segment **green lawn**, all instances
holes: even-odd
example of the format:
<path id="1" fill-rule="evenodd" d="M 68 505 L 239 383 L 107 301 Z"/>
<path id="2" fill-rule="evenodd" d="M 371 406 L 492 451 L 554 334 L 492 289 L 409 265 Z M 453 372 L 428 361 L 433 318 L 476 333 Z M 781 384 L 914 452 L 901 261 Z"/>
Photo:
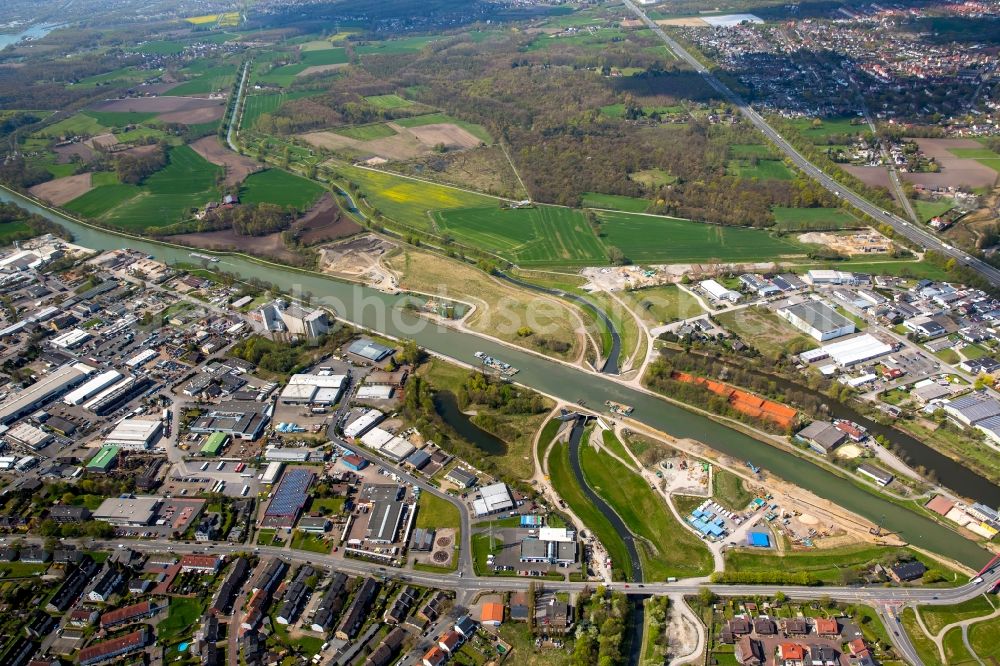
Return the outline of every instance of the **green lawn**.
<path id="1" fill-rule="evenodd" d="M 775 229 L 786 231 L 801 231 L 838 229 L 857 226 L 861 223 L 856 218 L 845 210 L 838 208 L 798 208 L 774 207 L 772 210 L 776 223 Z"/>
<path id="2" fill-rule="evenodd" d="M 455 188 L 404 178 L 383 172 L 347 166 L 337 170 L 350 182 L 355 183 L 366 200 L 388 218 L 402 224 L 418 229 L 430 229 L 429 211 L 499 205 L 496 199 Z"/>
<path id="3" fill-rule="evenodd" d="M 368 141 L 395 136 L 397 132 L 385 124 L 381 123 L 374 124 L 336 128 L 332 130 L 334 133 L 361 141 Z"/>
<path id="4" fill-rule="evenodd" d="M 310 511 L 326 515 L 335 515 L 342 512 L 346 502 L 346 498 L 342 497 L 335 497 L 331 498 L 313 498 L 310 507 Z"/>
<path id="5" fill-rule="evenodd" d="M 632 458 L 629 454 L 624 445 L 614 433 L 612 430 L 606 430 L 602 432 L 602 441 L 604 447 L 616 455 L 630 467 L 634 469 L 635 464 Z"/>
<path id="6" fill-rule="evenodd" d="M 161 40 L 148 42 L 139 47 L 138 50 L 143 53 L 159 55 L 173 55 L 181 53 L 184 49 L 185 45 L 183 42 L 174 40 Z"/>
<path id="7" fill-rule="evenodd" d="M 969 629 L 969 639 L 972 647 L 978 657 L 988 663 L 995 664 L 1000 661 L 1000 643 L 997 639 L 1000 634 L 1000 618 L 995 618 L 990 620 L 974 624 Z"/>
<path id="8" fill-rule="evenodd" d="M 900 615 L 903 627 L 907 635 L 921 660 L 925 664 L 938 664 L 940 661 L 940 654 L 933 642 L 925 633 L 917 622 L 913 608 L 908 607 L 903 609 Z"/>
<path id="9" fill-rule="evenodd" d="M 237 75 L 237 69 L 235 65 L 229 65 L 210 68 L 194 78 L 186 81 L 168 90 L 168 94 L 176 96 L 199 95 L 220 91 L 225 91 L 232 87 Z"/>
<path id="10" fill-rule="evenodd" d="M 944 627 L 952 623 L 977 617 L 988 615 L 994 611 L 994 607 L 985 595 L 981 595 L 960 604 L 941 606 L 925 606 L 920 609 L 920 614 L 930 632 L 935 635 Z"/>
<path id="11" fill-rule="evenodd" d="M 601 229 L 605 244 L 620 248 L 626 256 L 634 262 L 697 263 L 743 261 L 766 261 L 790 255 L 805 255 L 808 247 L 788 238 L 780 238 L 761 230 L 712 225 L 673 218 L 636 215 L 627 213 L 602 212 L 598 214 L 602 221 Z"/>
<path id="12" fill-rule="evenodd" d="M 609 456 L 600 454 L 590 446 L 580 445 L 581 464 L 589 486 L 612 507 L 637 538 L 636 543 L 642 560 L 644 581 L 661 581 L 671 576 L 685 577 L 704 575 L 711 571 L 711 555 L 700 539 L 677 523 L 663 499 L 654 492 L 640 476 Z"/>
<path id="13" fill-rule="evenodd" d="M 252 174 L 246 178 L 241 186 L 240 195 L 241 201 L 247 203 L 270 203 L 303 211 L 309 208 L 316 199 L 325 191 L 323 187 L 313 181 L 279 169 L 269 169 Z"/>
<path id="14" fill-rule="evenodd" d="M 868 125 L 863 123 L 857 124 L 861 119 L 854 118 L 822 119 L 818 127 L 813 127 L 813 119 L 803 118 L 790 121 L 800 132 L 805 137 L 818 144 L 826 144 L 829 136 L 844 135 L 855 135 L 870 131 Z"/>
<path id="15" fill-rule="evenodd" d="M 631 579 L 632 574 L 631 565 L 625 545 L 611 524 L 586 497 L 577 482 L 570 466 L 567 444 L 561 443 L 556 445 L 549 455 L 548 462 L 549 476 L 554 489 L 586 526 L 604 546 L 612 560 L 614 568 L 624 573 L 625 579 Z"/>
<path id="16" fill-rule="evenodd" d="M 697 300 L 675 285 L 665 285 L 624 292 L 618 295 L 649 325 L 657 325 L 699 315 L 704 311 Z"/>
<path id="17" fill-rule="evenodd" d="M 987 148 L 983 147 L 981 148 L 951 148 L 947 151 L 960 158 L 977 159 L 1000 159 L 1000 155 Z"/>
<path id="18" fill-rule="evenodd" d="M 86 113 L 78 113 L 70 117 L 48 126 L 36 132 L 35 136 L 50 138 L 81 136 L 92 136 L 106 133 L 110 130 L 100 123 L 92 116 Z"/>
<path id="19" fill-rule="evenodd" d="M 303 52 L 301 61 L 306 67 L 339 64 L 343 64 L 348 62 L 346 49 L 342 47 L 334 47 L 332 48 L 317 50 L 311 50 Z"/>
<path id="20" fill-rule="evenodd" d="M 168 165 L 149 177 L 139 188 L 139 194 L 108 211 L 101 219 L 110 224 L 133 230 L 170 225 L 186 219 L 193 210 L 220 196 L 216 184 L 216 179 L 222 172 L 223 168 L 207 161 L 186 145 L 170 148 Z"/>
<path id="21" fill-rule="evenodd" d="M 755 163 L 750 160 L 740 159 L 730 160 L 727 170 L 728 174 L 747 179 L 770 180 L 790 180 L 795 176 L 781 160 L 771 159 L 759 159 Z"/>
<path id="22" fill-rule="evenodd" d="M 353 49 L 358 56 L 372 55 L 398 55 L 418 52 L 428 44 L 441 38 L 434 36 L 416 36 L 392 40 L 365 42 Z"/>
<path id="23" fill-rule="evenodd" d="M 486 144 L 492 143 L 493 139 L 486 129 L 480 125 L 460 120 L 443 113 L 432 113 L 422 115 L 398 119 L 394 121 L 400 126 L 409 128 L 429 125 L 434 124 L 453 124 L 465 130 Z"/>
<path id="24" fill-rule="evenodd" d="M 713 478 L 713 496 L 718 503 L 731 510 L 738 511 L 745 509 L 755 496 L 745 490 L 742 479 L 728 471 L 715 468 Z"/>
<path id="25" fill-rule="evenodd" d="M 912 201 L 913 206 L 918 217 L 922 222 L 926 222 L 937 216 L 941 215 L 954 208 L 954 203 L 946 198 L 934 201 L 916 200 Z"/>
<path id="26" fill-rule="evenodd" d="M 276 529 L 262 529 L 258 531 L 256 542 L 259 545 L 264 545 L 268 546 L 272 544 L 277 533 Z"/>
<path id="27" fill-rule="evenodd" d="M 664 169 L 655 168 L 653 169 L 646 169 L 629 174 L 629 178 L 635 182 L 639 183 L 648 189 L 651 189 L 673 183 L 676 179 Z"/>
<path id="28" fill-rule="evenodd" d="M 729 146 L 731 155 L 736 158 L 748 158 L 752 157 L 761 158 L 774 158 L 774 151 L 769 146 L 762 144 L 733 144 Z"/>
<path id="29" fill-rule="evenodd" d="M 804 574 L 812 583 L 831 584 L 838 585 L 843 583 L 842 570 L 858 567 L 864 567 L 873 562 L 895 560 L 895 554 L 906 552 L 902 549 L 861 544 L 832 549 L 797 551 L 791 551 L 783 555 L 755 550 L 734 549 L 726 552 L 726 572 L 769 574 L 779 572 L 783 574 Z"/>
<path id="30" fill-rule="evenodd" d="M 290 548 L 323 554 L 328 554 L 331 550 L 332 546 L 323 540 L 321 536 L 300 530 L 294 530 Z"/>
<path id="31" fill-rule="evenodd" d="M 416 528 L 449 528 L 458 529 L 460 525 L 459 509 L 453 504 L 444 499 L 425 491 L 421 493 L 418 503 L 416 522 Z"/>
<path id="32" fill-rule="evenodd" d="M 395 94 L 386 94 L 382 95 L 365 96 L 365 100 L 377 107 L 383 109 L 397 109 L 412 106 L 412 102 L 401 97 Z"/>
<path id="33" fill-rule="evenodd" d="M 167 617 L 157 625 L 157 638 L 162 644 L 181 637 L 187 630 L 192 630 L 195 623 L 200 617 L 204 608 L 204 602 L 196 597 L 171 597 L 169 604 Z"/>
<path id="34" fill-rule="evenodd" d="M 583 195 L 582 202 L 582 206 L 586 208 L 593 208 L 614 210 L 637 213 L 642 213 L 649 207 L 650 201 L 643 199 L 625 196 L 588 192 Z"/>
<path id="35" fill-rule="evenodd" d="M 440 232 L 452 236 L 462 243 L 494 252 L 514 263 L 521 265 L 541 264 L 548 265 L 577 266 L 606 263 L 606 252 L 581 211 L 547 206 L 517 209 L 502 209 L 497 206 L 490 207 L 438 212 L 433 216 Z"/>
<path id="36" fill-rule="evenodd" d="M 960 627 L 955 627 L 947 632 L 941 641 L 944 648 L 946 663 L 950 666 L 978 666 L 979 662 L 975 660 L 965 647 L 962 635 L 962 631 Z"/>

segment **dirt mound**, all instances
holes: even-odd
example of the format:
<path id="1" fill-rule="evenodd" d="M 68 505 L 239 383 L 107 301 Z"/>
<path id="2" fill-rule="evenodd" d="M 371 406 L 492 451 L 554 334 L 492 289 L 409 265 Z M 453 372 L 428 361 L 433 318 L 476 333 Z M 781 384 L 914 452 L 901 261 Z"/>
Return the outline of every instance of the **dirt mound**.
<path id="1" fill-rule="evenodd" d="M 236 153 L 224 146 L 216 136 L 212 135 L 202 138 L 190 144 L 191 148 L 195 150 L 198 154 L 211 163 L 224 167 L 226 171 L 225 185 L 238 185 L 250 174 L 262 168 L 261 164 L 250 158 Z"/>
<path id="2" fill-rule="evenodd" d="M 452 542 L 451 537 L 441 537 L 436 540 L 435 544 L 437 548 L 443 549 L 451 546 Z"/>
<path id="3" fill-rule="evenodd" d="M 450 556 L 447 552 L 442 551 L 438 551 L 432 554 L 432 558 L 435 562 L 440 563 L 447 562 Z"/>
<path id="4" fill-rule="evenodd" d="M 361 231 L 362 227 L 342 212 L 333 194 L 326 192 L 307 213 L 292 225 L 291 230 L 303 245 L 311 245 L 322 242 L 327 242 L 352 235 Z"/>
<path id="5" fill-rule="evenodd" d="M 36 185 L 30 188 L 31 194 L 54 205 L 60 206 L 78 197 L 92 189 L 91 172 L 69 176 Z"/>

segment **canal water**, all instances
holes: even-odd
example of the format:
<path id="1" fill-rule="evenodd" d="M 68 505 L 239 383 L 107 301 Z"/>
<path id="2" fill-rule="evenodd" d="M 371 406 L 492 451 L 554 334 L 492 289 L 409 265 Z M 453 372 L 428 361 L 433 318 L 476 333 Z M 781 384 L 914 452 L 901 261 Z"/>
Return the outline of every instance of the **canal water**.
<path id="1" fill-rule="evenodd" d="M 470 417 L 461 411 L 455 394 L 449 391 L 439 391 L 435 393 L 434 400 L 435 409 L 445 422 L 450 426 L 462 437 L 487 454 L 497 456 L 501 456 L 507 454 L 507 447 L 506 443 L 492 434 L 480 428 L 472 421 Z"/>
<path id="2" fill-rule="evenodd" d="M 0 33 L 0 51 L 9 45 L 18 43 L 23 39 L 39 39 L 43 37 L 58 26 L 58 24 L 35 24 L 16 33 Z"/>
<path id="3" fill-rule="evenodd" d="M 224 256 L 217 267 L 236 275 L 267 281 L 292 294 L 310 292 L 316 300 L 334 309 L 341 318 L 395 337 L 413 339 L 419 346 L 470 364 L 476 364 L 475 351 L 480 351 L 503 360 L 520 369 L 515 378 L 520 383 L 568 401 L 599 405 L 610 399 L 634 406 L 633 418 L 676 437 L 694 439 L 734 458 L 747 460 L 854 513 L 875 521 L 912 543 L 947 556 L 978 570 L 991 558 L 984 548 L 930 519 L 885 500 L 812 463 L 782 451 L 714 421 L 598 375 L 559 363 L 476 335 L 442 326 L 417 316 L 398 305 L 405 298 L 346 283 L 319 274 L 233 256 Z M 134 248 L 167 263 L 190 262 L 190 250 L 137 239 L 127 238 L 70 221 L 9 191 L 0 189 L 0 200 L 13 201 L 66 227 L 80 245 L 97 249 Z"/>
<path id="4" fill-rule="evenodd" d="M 831 399 L 820 393 L 777 376 L 766 374 L 766 378 L 775 384 L 779 390 L 790 390 L 811 395 L 819 399 L 829 407 L 829 417 L 853 421 L 864 427 L 873 435 L 881 435 L 899 447 L 911 467 L 922 466 L 929 470 L 934 470 L 940 484 L 964 497 L 971 498 L 992 507 L 1000 506 L 1000 487 L 954 460 L 899 429 L 873 421 L 849 406 Z M 668 358 L 681 352 L 662 348 L 661 353 Z"/>

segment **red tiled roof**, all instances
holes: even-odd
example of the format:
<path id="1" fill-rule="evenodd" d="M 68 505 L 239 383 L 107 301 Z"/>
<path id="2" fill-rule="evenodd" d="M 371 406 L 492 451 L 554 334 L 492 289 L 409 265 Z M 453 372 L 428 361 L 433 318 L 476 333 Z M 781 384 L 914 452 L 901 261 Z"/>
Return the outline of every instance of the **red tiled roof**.
<path id="1" fill-rule="evenodd" d="M 111 640 L 96 644 L 81 650 L 78 657 L 78 661 L 82 662 L 94 659 L 98 659 L 106 655 L 111 655 L 117 653 L 122 650 L 128 650 L 142 647 L 145 641 L 145 630 L 142 629 Z"/>
<path id="2" fill-rule="evenodd" d="M 938 514 L 944 516 L 954 507 L 954 503 L 950 500 L 942 495 L 937 495 L 925 505 L 925 508 Z"/>
<path id="3" fill-rule="evenodd" d="M 133 618 L 140 617 L 150 613 L 153 607 L 151 601 L 145 601 L 128 606 L 115 610 L 107 612 L 101 615 L 100 622 L 102 627 L 112 626 L 126 622 Z"/>
<path id="4" fill-rule="evenodd" d="M 779 652 L 781 659 L 790 660 L 801 660 L 805 658 L 805 648 L 801 644 L 793 643 L 781 643 L 779 646 Z"/>
<path id="5" fill-rule="evenodd" d="M 214 569 L 218 566 L 219 562 L 218 556 L 212 555 L 187 554 L 182 557 L 180 561 L 180 565 L 182 569 L 189 568 Z"/>
<path id="6" fill-rule="evenodd" d="M 816 629 L 819 634 L 834 634 L 839 633 L 839 628 L 836 620 L 824 618 L 816 618 Z"/>

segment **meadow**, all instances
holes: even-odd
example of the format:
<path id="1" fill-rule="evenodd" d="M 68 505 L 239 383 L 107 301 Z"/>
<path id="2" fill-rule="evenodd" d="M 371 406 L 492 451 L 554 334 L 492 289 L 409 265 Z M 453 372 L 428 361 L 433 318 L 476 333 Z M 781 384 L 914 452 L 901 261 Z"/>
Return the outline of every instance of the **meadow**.
<path id="1" fill-rule="evenodd" d="M 153 119 L 159 114 L 155 112 L 104 111 L 96 111 L 88 110 L 83 113 L 92 118 L 100 125 L 106 127 L 123 127 L 127 125 L 131 125 L 143 123 Z"/>
<path id="2" fill-rule="evenodd" d="M 937 216 L 942 215 L 950 210 L 954 207 L 954 203 L 946 198 L 933 201 L 916 200 L 912 201 L 913 207 L 920 221 L 926 222 Z"/>
<path id="3" fill-rule="evenodd" d="M 647 116 L 655 112 L 660 114 L 661 116 L 666 115 L 682 114 L 687 112 L 683 106 L 675 105 L 669 105 L 667 106 L 662 105 L 658 106 L 647 106 L 641 107 Z M 600 108 L 600 112 L 607 117 L 616 118 L 623 118 L 625 113 L 626 107 L 625 103 L 618 103 L 607 105 Z"/>
<path id="4" fill-rule="evenodd" d="M 130 199 L 140 194 L 141 190 L 138 186 L 125 184 L 111 184 L 97 187 L 65 204 L 64 208 L 87 218 L 99 218 L 110 210 Z"/>
<path id="5" fill-rule="evenodd" d="M 843 209 L 835 208 L 794 208 L 776 207 L 772 209 L 776 223 L 775 229 L 783 231 L 801 231 L 838 229 L 859 226 L 860 222 L 852 215 Z"/>
<path id="6" fill-rule="evenodd" d="M 650 201 L 643 199 L 633 197 L 587 192 L 582 196 L 582 206 L 588 208 L 605 209 L 639 213 L 644 212 L 650 206 Z"/>
<path id="7" fill-rule="evenodd" d="M 830 136 L 855 135 L 870 131 L 868 125 L 863 123 L 855 124 L 859 119 L 851 118 L 823 119 L 818 126 L 813 127 L 813 119 L 801 118 L 790 121 L 804 137 L 817 144 L 828 144 Z"/>
<path id="8" fill-rule="evenodd" d="M 493 206 L 488 208 L 479 208 L 437 212 L 434 216 L 439 232 L 452 236 L 467 245 L 492 251 L 516 264 L 577 265 L 594 265 L 606 262 L 606 252 L 583 214 L 577 210 L 545 206 L 532 208 L 508 209 Z"/>
<path id="9" fill-rule="evenodd" d="M 638 171 L 629 174 L 629 179 L 642 185 L 650 189 L 673 183 L 676 179 L 668 172 L 662 169 L 655 168 Z"/>
<path id="10" fill-rule="evenodd" d="M 445 186 L 405 178 L 378 171 L 345 166 L 337 170 L 348 180 L 356 184 L 364 199 L 391 220 L 415 229 L 430 230 L 429 211 L 498 205 L 497 199 Z"/>
<path id="11" fill-rule="evenodd" d="M 46 138 L 53 138 L 77 136 L 92 136 L 108 132 L 108 128 L 99 123 L 94 117 L 85 113 L 78 113 L 44 128 L 35 133 L 35 136 Z"/>
<path id="12" fill-rule="evenodd" d="M 808 248 L 792 239 L 776 237 L 765 231 L 739 227 L 725 227 L 672 218 L 617 212 L 600 212 L 602 238 L 605 244 L 620 248 L 627 257 L 635 262 L 688 263 L 746 261 L 765 261 L 788 255 L 804 255 Z"/>
<path id="13" fill-rule="evenodd" d="M 360 56 L 371 55 L 398 55 L 417 52 L 421 50 L 427 45 L 441 38 L 435 36 L 416 36 L 392 40 L 366 42 L 354 48 L 355 53 Z"/>
<path id="14" fill-rule="evenodd" d="M 207 69 L 200 73 L 196 77 L 186 81 L 170 89 L 167 94 L 178 96 L 199 95 L 220 91 L 225 91 L 233 85 L 237 73 L 235 67 L 224 65 Z"/>
<path id="15" fill-rule="evenodd" d="M 361 141 L 369 141 L 377 139 L 390 137 L 396 135 L 396 131 L 381 122 L 373 124 L 335 128 L 331 130 L 337 134 Z"/>
<path id="16" fill-rule="evenodd" d="M 367 96 L 364 100 L 377 107 L 383 109 L 397 109 L 412 106 L 412 102 L 394 94 L 385 94 L 383 95 Z"/>
<path id="17" fill-rule="evenodd" d="M 588 485 L 614 509 L 637 538 L 636 543 L 643 566 L 643 579 L 649 581 L 664 581 L 668 576 L 688 577 L 708 574 L 711 570 L 711 555 L 698 537 L 678 524 L 667 508 L 665 501 L 654 492 L 643 479 L 611 456 L 603 455 L 588 445 L 581 445 L 580 454 L 582 468 Z"/>
<path id="18" fill-rule="evenodd" d="M 781 160 L 771 159 L 758 159 L 754 161 L 743 159 L 732 159 L 727 166 L 727 173 L 742 178 L 764 180 L 790 180 L 795 176 Z"/>
<path id="19" fill-rule="evenodd" d="M 270 203 L 285 207 L 290 207 L 303 212 L 325 191 L 322 186 L 310 180 L 279 169 L 268 169 L 253 174 L 245 179 L 240 190 L 241 201 L 245 203 Z"/>

